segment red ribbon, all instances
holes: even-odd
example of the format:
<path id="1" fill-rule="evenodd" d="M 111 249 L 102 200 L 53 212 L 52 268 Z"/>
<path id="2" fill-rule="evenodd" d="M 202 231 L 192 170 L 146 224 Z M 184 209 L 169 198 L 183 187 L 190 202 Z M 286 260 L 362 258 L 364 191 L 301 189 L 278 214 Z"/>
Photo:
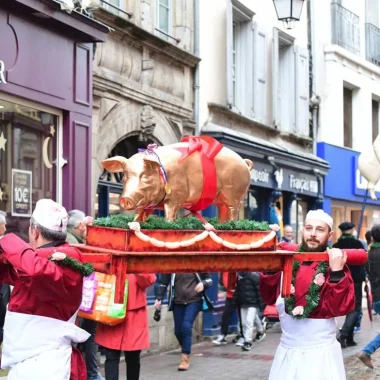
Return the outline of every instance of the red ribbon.
<path id="1" fill-rule="evenodd" d="M 215 157 L 223 147 L 223 145 L 213 138 L 209 136 L 187 136 L 182 139 L 181 142 L 186 142 L 189 144 L 188 148 L 177 148 L 181 153 L 180 162 L 184 159 L 195 152 L 198 152 L 200 156 L 203 175 L 203 187 L 201 195 L 197 203 L 191 206 L 188 210 L 194 213 L 205 209 L 212 204 L 215 198 L 217 190 L 217 176 L 215 162 Z"/>

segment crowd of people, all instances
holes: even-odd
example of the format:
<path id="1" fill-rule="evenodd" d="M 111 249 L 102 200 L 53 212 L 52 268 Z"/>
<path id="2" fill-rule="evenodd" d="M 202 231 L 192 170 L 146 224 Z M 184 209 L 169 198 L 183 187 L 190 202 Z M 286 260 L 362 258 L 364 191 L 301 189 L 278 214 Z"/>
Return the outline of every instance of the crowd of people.
<path id="1" fill-rule="evenodd" d="M 42 379 L 103 380 L 97 368 L 99 347 L 105 355 L 105 380 L 119 380 L 119 361 L 123 351 L 127 367 L 127 380 L 138 380 L 140 376 L 140 353 L 150 347 L 146 289 L 156 282 L 156 274 L 128 275 L 128 299 L 126 316 L 122 323 L 113 327 L 85 319 L 76 318 L 81 303 L 83 282 L 82 255 L 75 245 L 84 243 L 88 224 L 93 220 L 78 210 L 67 211 L 53 200 L 44 199 L 37 202 L 29 227 L 29 244 L 13 233 L 6 233 L 6 213 L 0 212 L 0 250 L 3 260 L 0 264 L 0 316 L 1 340 L 4 344 L 1 361 L 2 367 L 10 367 L 9 380 Z M 266 325 L 261 320 L 266 306 L 275 305 L 283 332 L 271 369 L 270 380 L 285 379 L 346 379 L 341 349 L 356 345 L 354 334 L 360 330 L 362 311 L 361 307 L 363 283 L 371 284 L 374 312 L 380 315 L 380 225 L 376 225 L 366 233 L 366 243 L 357 238 L 354 223 L 346 222 L 338 226 L 342 233 L 331 248 L 333 219 L 321 209 L 307 213 L 300 243 L 295 245 L 292 226 L 285 226 L 282 241 L 300 252 L 328 252 L 329 263 L 305 262 L 293 268 L 292 295 L 286 299 L 281 298 L 282 273 L 239 272 L 235 274 L 220 274 L 220 284 L 226 292 L 226 300 L 221 322 L 220 335 L 212 342 L 219 346 L 227 344 L 232 317 L 238 315 L 238 332 L 233 341 L 246 352 L 266 337 Z M 213 307 L 205 291 L 212 286 L 212 277 L 206 273 L 174 273 L 160 276 L 157 283 L 155 320 L 159 320 L 162 303 L 167 292 L 168 310 L 173 312 L 174 334 L 181 348 L 181 355 L 178 371 L 189 370 L 194 323 L 199 313 L 210 311 Z M 367 266 L 347 266 L 345 249 L 366 249 L 370 253 Z M 357 356 L 368 367 L 373 368 L 371 356 L 380 346 L 380 333 Z M 336 320 L 337 316 L 347 316 L 337 335 Z"/>

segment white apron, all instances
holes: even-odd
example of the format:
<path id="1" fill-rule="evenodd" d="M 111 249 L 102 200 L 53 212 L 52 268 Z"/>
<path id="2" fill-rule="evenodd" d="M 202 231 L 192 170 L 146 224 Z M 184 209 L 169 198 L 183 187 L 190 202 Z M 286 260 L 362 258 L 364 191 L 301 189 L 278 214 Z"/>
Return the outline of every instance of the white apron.
<path id="1" fill-rule="evenodd" d="M 334 318 L 328 319 L 310 319 L 298 320 L 289 315 L 285 311 L 284 299 L 279 297 L 276 304 L 279 314 L 282 333 L 281 340 L 276 352 L 269 377 L 269 380 L 346 380 L 343 358 L 341 348 L 336 338 L 336 323 Z"/>
<path id="2" fill-rule="evenodd" d="M 85 341 L 89 338 L 90 334 L 75 325 L 76 312 L 67 322 L 52 318 L 25 314 L 7 311 L 4 328 L 4 339 L 1 363 L 1 368 L 11 367 L 8 376 L 8 380 L 70 380 L 71 365 L 72 342 L 80 343 Z"/>

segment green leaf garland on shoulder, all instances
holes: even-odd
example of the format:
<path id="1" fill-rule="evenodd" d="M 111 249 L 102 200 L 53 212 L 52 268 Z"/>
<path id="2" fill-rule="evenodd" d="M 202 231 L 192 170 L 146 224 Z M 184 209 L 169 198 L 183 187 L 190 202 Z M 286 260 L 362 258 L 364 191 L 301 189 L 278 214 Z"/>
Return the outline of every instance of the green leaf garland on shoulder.
<path id="1" fill-rule="evenodd" d="M 49 258 L 49 260 L 54 262 L 56 264 L 62 266 L 66 266 L 72 269 L 81 273 L 84 277 L 88 277 L 89 276 L 94 272 L 94 268 L 92 264 L 87 263 L 83 264 L 78 262 L 77 260 L 59 252 L 54 252 Z M 58 258 L 54 258 L 56 257 L 58 253 Z"/>
<path id="2" fill-rule="evenodd" d="M 320 300 L 320 294 L 321 286 L 317 285 L 314 281 L 319 274 L 323 274 L 325 276 L 328 270 L 329 266 L 327 262 L 320 262 L 310 285 L 308 291 L 306 295 L 306 306 L 305 306 L 302 314 L 296 315 L 294 317 L 292 313 L 296 306 L 295 294 L 293 294 L 289 297 L 284 299 L 286 310 L 288 314 L 299 320 L 306 319 L 310 316 L 318 305 Z M 300 262 L 296 261 L 293 263 L 292 280 L 292 284 L 294 287 L 296 277 L 300 268 Z M 305 252 L 300 245 L 298 252 Z"/>

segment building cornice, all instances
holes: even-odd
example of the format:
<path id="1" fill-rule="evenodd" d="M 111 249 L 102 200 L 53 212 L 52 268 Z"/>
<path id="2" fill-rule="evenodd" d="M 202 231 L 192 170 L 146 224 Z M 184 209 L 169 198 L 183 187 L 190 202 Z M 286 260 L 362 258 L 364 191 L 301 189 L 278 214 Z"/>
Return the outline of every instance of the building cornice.
<path id="1" fill-rule="evenodd" d="M 155 54 L 160 55 L 189 67 L 194 67 L 199 63 L 201 59 L 190 53 L 185 51 L 169 42 L 164 40 L 142 28 L 130 21 L 126 19 L 113 14 L 102 8 L 100 8 L 94 12 L 94 18 L 106 24 L 115 29 L 114 33 L 120 39 L 124 40 L 128 37 L 140 46 L 148 46 L 150 50 L 155 52 Z"/>
<path id="2" fill-rule="evenodd" d="M 344 66 L 346 66 L 359 73 L 359 74 L 363 74 L 369 77 L 373 80 L 380 81 L 380 67 L 375 65 L 361 57 L 356 55 L 341 47 L 337 45 L 328 45 L 324 47 L 325 59 L 326 62 L 334 62 L 339 63 Z"/>
<path id="3" fill-rule="evenodd" d="M 110 97 L 105 94 L 114 93 L 124 98 L 128 98 L 143 105 L 150 105 L 156 109 L 172 115 L 179 116 L 184 119 L 192 119 L 193 115 L 191 104 L 189 104 L 178 102 L 172 102 L 155 97 L 148 91 L 134 89 L 122 85 L 107 78 L 106 79 L 95 71 L 93 75 L 93 86 L 95 95 L 101 97 Z"/>

